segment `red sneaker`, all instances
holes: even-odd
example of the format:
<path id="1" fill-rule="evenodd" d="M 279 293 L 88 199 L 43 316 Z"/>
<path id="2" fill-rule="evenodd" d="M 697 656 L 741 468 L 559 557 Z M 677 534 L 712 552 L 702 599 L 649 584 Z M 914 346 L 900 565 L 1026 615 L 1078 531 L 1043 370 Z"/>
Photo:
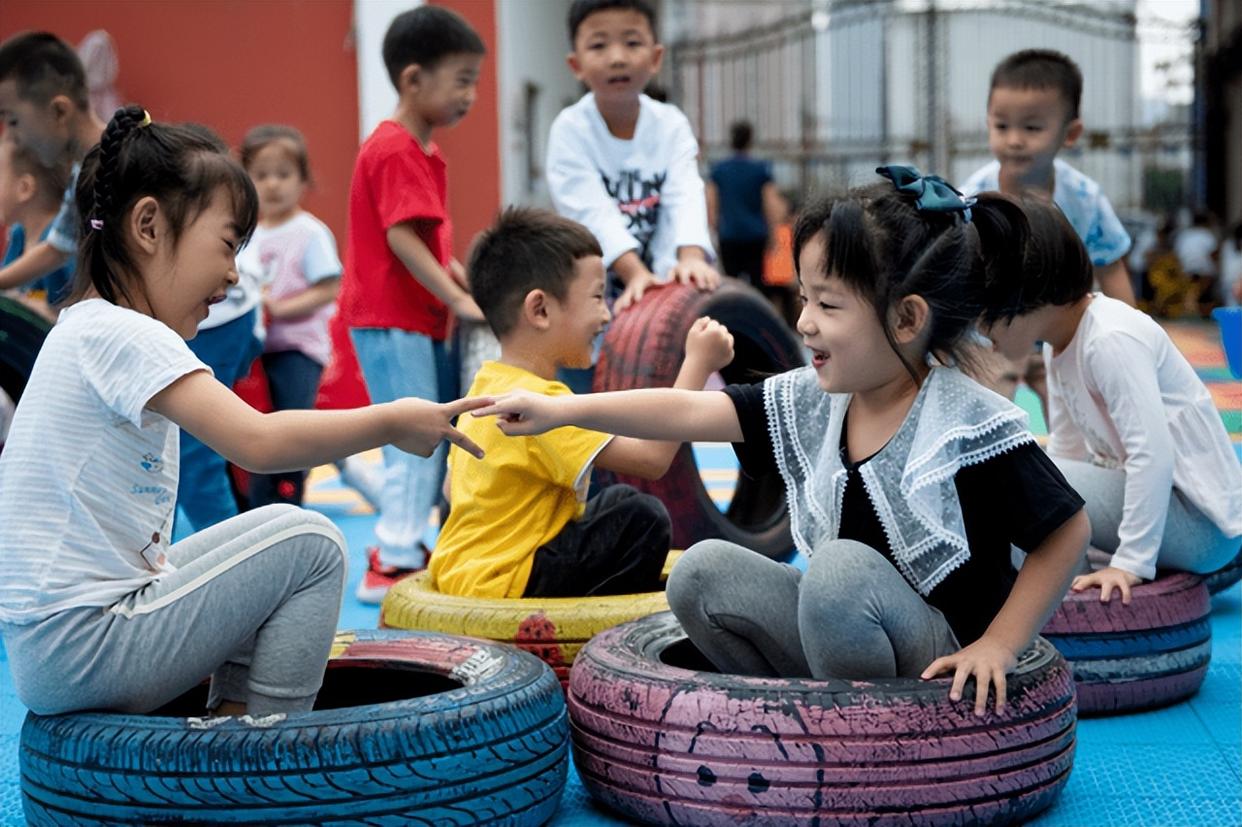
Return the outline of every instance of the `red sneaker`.
<path id="1" fill-rule="evenodd" d="M 391 586 L 402 579 L 425 569 L 425 565 L 417 568 L 401 568 L 382 564 L 378 545 L 367 548 L 368 569 L 364 573 L 356 591 L 356 598 L 363 603 L 375 605 L 380 604 Z"/>

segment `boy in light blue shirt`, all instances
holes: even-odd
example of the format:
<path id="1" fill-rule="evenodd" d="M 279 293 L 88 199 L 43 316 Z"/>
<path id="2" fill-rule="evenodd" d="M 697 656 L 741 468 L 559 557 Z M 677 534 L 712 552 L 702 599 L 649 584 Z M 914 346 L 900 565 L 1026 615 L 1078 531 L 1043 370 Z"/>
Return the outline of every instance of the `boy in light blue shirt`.
<path id="1" fill-rule="evenodd" d="M 988 142 L 995 159 L 971 175 L 960 188 L 967 197 L 989 190 L 1016 196 L 1033 194 L 1051 198 L 1065 215 L 1089 252 L 1096 283 L 1104 294 L 1133 306 L 1136 301 L 1124 259 L 1131 246 L 1130 238 L 1097 182 L 1056 157 L 1060 150 L 1072 147 L 1084 130 L 1079 111 L 1083 80 L 1078 66 L 1066 55 L 1052 50 L 1028 49 L 1007 56 L 993 71 L 987 105 Z M 1037 394 L 1046 412 L 1047 408 L 1046 373 L 1042 355 L 1035 351 L 1020 370 L 1022 380 Z"/>

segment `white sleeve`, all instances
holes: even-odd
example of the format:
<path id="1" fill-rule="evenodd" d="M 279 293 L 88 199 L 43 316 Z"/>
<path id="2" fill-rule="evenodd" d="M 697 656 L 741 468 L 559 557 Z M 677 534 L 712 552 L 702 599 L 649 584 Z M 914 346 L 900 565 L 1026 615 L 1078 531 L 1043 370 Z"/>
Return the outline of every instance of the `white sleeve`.
<path id="1" fill-rule="evenodd" d="M 662 209 L 669 217 L 675 247 L 699 246 L 711 260 L 716 257 L 711 242 L 707 218 L 705 186 L 699 173 L 698 162 L 699 147 L 688 120 L 681 111 L 675 111 L 673 121 L 672 157 L 669 164 L 668 175 L 662 194 Z"/>
<path id="2" fill-rule="evenodd" d="M 609 266 L 627 251 L 640 249 L 639 243 L 628 231 L 625 220 L 603 184 L 600 172 L 591 161 L 582 140 L 575 133 L 575 126 L 563 115 L 555 120 L 549 135 L 546 168 L 546 176 L 550 195 L 557 212 L 584 225 L 595 235 L 601 246 L 605 265 Z"/>
<path id="3" fill-rule="evenodd" d="M 1048 422 L 1049 439 L 1047 451 L 1050 456 L 1086 462 L 1090 460 L 1090 453 L 1086 445 L 1085 437 L 1073 419 L 1061 395 L 1053 390 L 1054 382 L 1049 382 L 1047 390 Z M 1046 373 L 1051 378 L 1053 370 L 1050 357 L 1050 346 L 1045 344 L 1043 356 Z"/>
<path id="4" fill-rule="evenodd" d="M 303 274 L 308 284 L 314 284 L 325 279 L 342 276 L 343 268 L 338 256 L 335 241 L 330 231 L 325 227 L 317 223 L 308 239 L 302 262 Z"/>
<path id="5" fill-rule="evenodd" d="M 1118 532 L 1119 544 L 1110 564 L 1145 579 L 1154 578 L 1173 485 L 1174 445 L 1167 423 L 1155 369 L 1155 358 L 1146 343 L 1136 337 L 1115 333 L 1088 344 L 1084 355 L 1086 372 L 1100 394 L 1125 451 L 1124 469 L 1125 477 L 1122 515 Z"/>
<path id="6" fill-rule="evenodd" d="M 143 410 L 152 397 L 186 374 L 199 370 L 212 371 L 189 348 L 183 339 L 162 323 L 136 314 L 113 314 L 83 338 L 78 360 L 85 380 L 108 409 L 140 428 Z"/>

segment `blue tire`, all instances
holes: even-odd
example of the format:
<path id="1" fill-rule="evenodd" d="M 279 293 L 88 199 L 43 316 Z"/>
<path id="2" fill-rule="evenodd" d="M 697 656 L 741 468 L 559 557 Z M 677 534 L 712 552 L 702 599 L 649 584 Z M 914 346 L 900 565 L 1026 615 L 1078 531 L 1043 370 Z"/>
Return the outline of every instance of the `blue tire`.
<path id="1" fill-rule="evenodd" d="M 21 733 L 20 764 L 25 813 L 30 825 L 193 823 L 197 824 L 540 825 L 555 813 L 566 778 L 568 725 L 561 687 L 549 667 L 530 654 L 488 642 L 429 633 L 365 631 L 339 637 L 315 711 L 256 720 L 83 713 L 45 717 L 29 713 Z"/>
<path id="2" fill-rule="evenodd" d="M 1242 579 L 1242 552 L 1221 569 L 1203 576 L 1203 580 L 1210 594 L 1214 595 L 1230 587 Z"/>

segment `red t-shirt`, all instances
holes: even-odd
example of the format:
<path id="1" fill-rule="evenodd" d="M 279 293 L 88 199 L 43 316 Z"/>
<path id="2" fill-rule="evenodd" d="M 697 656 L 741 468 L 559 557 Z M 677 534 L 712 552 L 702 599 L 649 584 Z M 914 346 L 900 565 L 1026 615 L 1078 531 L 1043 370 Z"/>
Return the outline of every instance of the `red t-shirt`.
<path id="1" fill-rule="evenodd" d="M 426 153 L 414 137 L 401 125 L 389 119 L 380 123 L 360 149 L 350 187 L 348 241 L 338 312 L 349 327 L 395 328 L 424 334 L 441 341 L 447 334 L 448 311 L 444 303 L 423 287 L 391 250 L 385 234 L 391 226 L 412 221 L 418 236 L 445 268 L 452 257 L 452 229 L 446 206 L 447 188 L 445 163 L 434 143 Z"/>

